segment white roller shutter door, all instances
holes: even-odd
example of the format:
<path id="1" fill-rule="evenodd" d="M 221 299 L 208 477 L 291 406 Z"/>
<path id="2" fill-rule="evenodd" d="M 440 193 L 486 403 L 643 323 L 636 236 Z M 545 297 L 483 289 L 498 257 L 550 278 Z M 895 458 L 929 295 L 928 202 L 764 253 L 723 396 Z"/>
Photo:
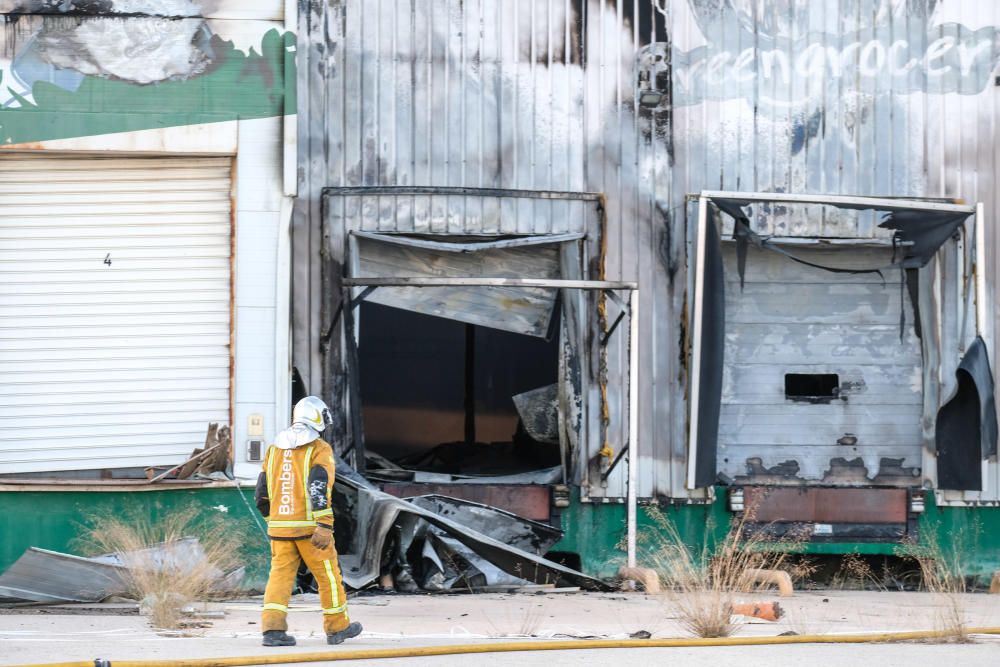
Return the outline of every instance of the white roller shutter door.
<path id="1" fill-rule="evenodd" d="M 177 463 L 203 442 L 208 422 L 230 422 L 231 222 L 231 171 L 229 158 L 112 158 L 11 155 L 0 155 L 0 474 L 129 467 Z"/>

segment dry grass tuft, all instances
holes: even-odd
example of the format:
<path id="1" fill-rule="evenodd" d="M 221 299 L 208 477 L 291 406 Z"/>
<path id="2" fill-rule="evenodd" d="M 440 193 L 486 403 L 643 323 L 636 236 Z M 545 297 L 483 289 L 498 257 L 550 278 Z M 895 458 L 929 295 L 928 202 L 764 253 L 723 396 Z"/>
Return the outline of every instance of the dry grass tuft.
<path id="1" fill-rule="evenodd" d="M 126 580 L 129 596 L 138 600 L 149 615 L 152 627 L 164 629 L 179 628 L 183 608 L 193 602 L 220 597 L 220 583 L 224 573 L 229 573 L 241 564 L 241 533 L 217 519 L 205 518 L 194 509 L 172 513 L 157 522 L 137 513 L 126 513 L 121 516 L 94 515 L 88 518 L 89 527 L 80 545 L 92 553 L 114 553 L 128 569 Z M 197 538 L 200 549 L 192 548 L 191 537 Z M 149 549 L 162 544 L 162 549 Z"/>
<path id="2" fill-rule="evenodd" d="M 800 556 L 789 555 L 782 565 L 784 570 L 788 572 L 794 584 L 798 586 L 805 585 L 811 583 L 813 577 L 820 569 L 816 559 L 808 556 Z"/>
<path id="3" fill-rule="evenodd" d="M 487 615 L 486 620 L 493 630 L 488 634 L 492 638 L 515 637 L 537 637 L 545 618 L 548 616 L 548 600 L 539 603 L 534 596 L 515 596 L 503 608 L 502 618 L 497 614 Z"/>
<path id="4" fill-rule="evenodd" d="M 872 589 L 885 592 L 887 590 L 882 577 L 878 576 L 868 560 L 857 553 L 847 553 L 841 558 L 839 568 L 831 580 L 831 587 L 843 590 L 868 590 Z"/>
<path id="5" fill-rule="evenodd" d="M 658 529 L 657 533 L 646 538 L 653 567 L 660 574 L 664 595 L 675 609 L 681 625 L 694 636 L 708 638 L 731 636 L 742 624 L 731 612 L 738 597 L 754 592 L 760 589 L 751 572 L 760 569 L 780 569 L 801 546 L 802 538 L 768 538 L 761 534 L 750 532 L 748 523 L 752 523 L 752 511 L 733 521 L 725 538 L 713 548 L 707 542 L 701 553 L 695 553 L 683 540 L 676 527 L 660 509 L 654 507 L 647 509 Z"/>
<path id="6" fill-rule="evenodd" d="M 900 552 L 904 557 L 914 560 L 919 568 L 923 588 L 932 594 L 936 600 L 935 619 L 935 629 L 941 633 L 941 641 L 947 643 L 970 643 L 967 616 L 963 595 L 969 591 L 964 573 L 958 544 L 964 543 L 961 535 L 956 536 L 949 550 L 944 549 L 938 541 L 934 531 L 926 531 L 923 545 L 909 545 Z"/>

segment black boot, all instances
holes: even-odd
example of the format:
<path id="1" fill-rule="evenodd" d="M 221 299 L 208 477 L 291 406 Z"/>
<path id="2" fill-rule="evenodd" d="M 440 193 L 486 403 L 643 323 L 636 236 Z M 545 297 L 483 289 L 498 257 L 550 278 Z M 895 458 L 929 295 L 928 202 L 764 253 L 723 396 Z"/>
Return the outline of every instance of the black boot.
<path id="1" fill-rule="evenodd" d="M 272 630 L 263 632 L 263 638 L 262 645 L 267 647 L 290 646 L 296 646 L 296 641 L 294 637 L 289 635 L 284 631 L 278 630 Z"/>
<path id="2" fill-rule="evenodd" d="M 358 622 L 351 622 L 348 627 L 343 630 L 336 632 L 327 634 L 327 643 L 331 645 L 339 644 L 348 639 L 358 636 L 362 631 L 362 625 Z"/>

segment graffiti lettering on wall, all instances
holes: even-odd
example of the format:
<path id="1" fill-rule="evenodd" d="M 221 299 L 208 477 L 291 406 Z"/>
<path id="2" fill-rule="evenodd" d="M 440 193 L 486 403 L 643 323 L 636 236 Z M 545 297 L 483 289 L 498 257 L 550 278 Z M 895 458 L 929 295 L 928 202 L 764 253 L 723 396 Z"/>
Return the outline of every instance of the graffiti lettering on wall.
<path id="1" fill-rule="evenodd" d="M 794 105 L 801 103 L 823 86 L 836 86 L 846 89 L 892 89 L 895 93 L 980 94 L 992 80 L 992 73 L 1000 59 L 1000 33 L 994 25 L 972 29 L 960 22 L 940 20 L 940 0 L 846 0 L 838 2 L 790 0 L 768 4 L 754 0 L 689 0 L 689 13 L 705 43 L 686 49 L 673 48 L 674 106 L 694 105 L 704 100 L 721 100 L 757 95 L 766 100 Z"/>
<path id="2" fill-rule="evenodd" d="M 761 84 L 786 89 L 794 78 L 804 77 L 809 80 L 841 81 L 851 86 L 865 85 L 865 81 L 889 82 L 896 92 L 915 92 L 977 94 L 983 91 L 997 62 L 998 31 L 990 26 L 973 32 L 960 25 L 951 24 L 940 29 L 941 36 L 923 35 L 914 39 L 866 38 L 859 34 L 835 37 L 823 34 L 811 35 L 793 44 L 774 48 L 750 47 L 737 51 L 700 47 L 688 53 L 674 54 L 675 104 L 681 105 L 698 103 L 704 99 L 736 97 L 741 94 L 740 84 Z M 833 41 L 839 42 L 838 46 L 827 46 Z"/>

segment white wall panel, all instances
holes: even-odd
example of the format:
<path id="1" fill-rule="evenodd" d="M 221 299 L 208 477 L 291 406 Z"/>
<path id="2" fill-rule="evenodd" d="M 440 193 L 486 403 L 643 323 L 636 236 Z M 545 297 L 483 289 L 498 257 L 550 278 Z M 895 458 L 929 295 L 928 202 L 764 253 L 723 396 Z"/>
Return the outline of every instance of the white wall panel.
<path id="1" fill-rule="evenodd" d="M 277 118 L 240 120 L 237 161 L 235 315 L 235 390 L 233 432 L 235 473 L 239 477 L 255 478 L 260 466 L 259 462 L 247 462 L 248 417 L 255 414 L 263 417 L 265 445 L 271 443 L 276 433 L 288 425 L 276 422 L 274 405 L 276 398 L 275 343 L 278 330 L 275 323 L 277 252 L 277 242 L 282 194 L 281 120 Z"/>

